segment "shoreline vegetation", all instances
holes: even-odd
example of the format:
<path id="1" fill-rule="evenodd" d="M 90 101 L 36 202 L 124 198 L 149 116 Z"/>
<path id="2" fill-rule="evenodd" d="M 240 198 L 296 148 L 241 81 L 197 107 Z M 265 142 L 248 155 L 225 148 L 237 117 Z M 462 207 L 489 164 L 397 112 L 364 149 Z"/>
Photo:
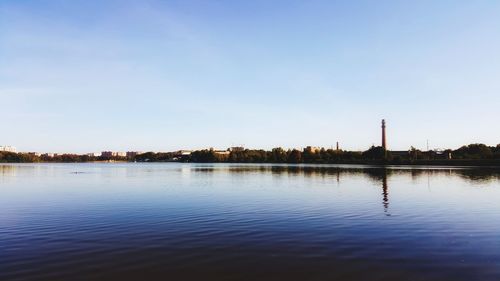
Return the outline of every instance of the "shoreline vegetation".
<path id="1" fill-rule="evenodd" d="M 378 146 L 373 146 L 365 151 L 346 151 L 338 149 L 331 149 L 308 147 L 302 150 L 294 149 L 273 148 L 272 150 L 250 149 L 239 148 L 222 151 L 210 149 L 192 151 L 188 154 L 177 152 L 149 152 L 137 154 L 128 157 L 120 156 L 96 156 L 72 154 L 63 154 L 50 156 L 31 153 L 20 153 L 0 151 L 0 163 L 42 163 L 46 162 L 63 163 L 96 162 L 170 162 L 215 163 L 263 163 L 278 164 L 282 163 L 299 164 L 359 164 L 382 165 L 437 165 L 460 166 L 500 166 L 500 144 L 496 146 L 489 146 L 482 144 L 469 144 L 454 150 L 449 149 L 442 151 L 421 151 L 412 147 L 407 151 L 390 151 Z"/>

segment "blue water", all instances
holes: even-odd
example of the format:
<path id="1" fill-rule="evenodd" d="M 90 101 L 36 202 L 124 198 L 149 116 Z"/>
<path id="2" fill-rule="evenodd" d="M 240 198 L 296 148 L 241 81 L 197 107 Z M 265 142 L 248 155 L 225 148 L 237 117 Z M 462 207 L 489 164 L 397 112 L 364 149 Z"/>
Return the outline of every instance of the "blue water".
<path id="1" fill-rule="evenodd" d="M 500 280 L 500 171 L 495 169 L 455 168 L 381 168 L 365 166 L 313 166 L 201 164 L 6 164 L 0 165 L 0 280 L 454 280 Z"/>

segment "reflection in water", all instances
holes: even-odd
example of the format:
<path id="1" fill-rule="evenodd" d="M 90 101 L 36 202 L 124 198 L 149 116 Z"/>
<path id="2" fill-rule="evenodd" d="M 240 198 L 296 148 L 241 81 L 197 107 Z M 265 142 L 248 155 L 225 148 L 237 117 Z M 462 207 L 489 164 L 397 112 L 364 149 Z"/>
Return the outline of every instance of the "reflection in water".
<path id="1" fill-rule="evenodd" d="M 14 176 L 16 171 L 17 167 L 16 165 L 0 164 L 0 175 L 5 177 L 6 176 Z"/>
<path id="2" fill-rule="evenodd" d="M 203 165 L 192 167 L 195 172 L 211 173 L 216 172 L 226 172 L 243 174 L 248 173 L 256 173 L 269 172 L 278 175 L 302 175 L 306 177 L 327 176 L 334 176 L 338 185 L 340 184 L 342 177 L 350 178 L 353 176 L 363 176 L 373 181 L 376 185 L 380 184 L 382 188 L 382 201 L 384 212 L 387 216 L 392 216 L 389 212 L 389 193 L 388 178 L 396 176 L 409 176 L 414 182 L 425 176 L 427 179 L 427 185 L 430 189 L 430 176 L 458 177 L 472 184 L 486 184 L 500 181 L 500 167 L 427 167 L 375 166 L 353 165 L 251 165 Z"/>
<path id="3" fill-rule="evenodd" d="M 387 215 L 391 215 L 387 213 L 389 205 L 389 201 L 388 194 L 389 196 L 387 181 L 387 177 L 385 172 L 382 181 L 382 187 L 383 193 L 382 191 L 383 197 L 383 201 L 384 211 Z"/>
<path id="4" fill-rule="evenodd" d="M 90 164 L 40 164 L 0 165 L 0 280 L 163 280 L 167 275 L 173 280 L 365 280 L 495 281 L 500 280 L 500 217 L 500 197 L 499 170 L 467 168 L 420 168 L 332 165 L 239 165 L 217 164 Z M 433 193 L 429 194 L 427 186 L 433 178 Z"/>
<path id="5" fill-rule="evenodd" d="M 409 176 L 414 182 L 426 175 L 428 188 L 430 185 L 430 177 L 435 176 L 454 177 L 458 177 L 473 184 L 486 184 L 500 181 L 500 168 L 470 167 L 428 167 L 376 166 L 354 165 L 285 165 L 281 164 L 277 165 L 267 164 L 262 165 L 254 164 L 180 164 L 177 169 L 185 179 L 190 178 L 190 172 L 201 173 L 227 173 L 242 174 L 271 173 L 274 175 L 302 175 L 305 177 L 323 177 L 334 176 L 338 186 L 340 185 L 343 177 L 348 178 L 355 176 L 361 176 L 368 179 L 378 186 L 382 186 L 382 201 L 384 212 L 389 217 L 389 193 L 388 178 L 396 176 Z M 0 164 L 0 179 L 4 181 L 17 175 L 27 174 L 35 172 L 50 171 L 55 170 L 54 165 L 20 164 Z M 151 172 L 155 171 L 155 164 L 150 165 L 118 164 L 103 164 L 102 167 L 114 167 L 118 170 L 122 170 L 127 176 L 134 176 L 142 170 L 147 172 Z M 77 171 L 70 172 L 75 174 L 82 173 Z M 176 164 L 165 164 L 168 165 L 178 165 Z M 121 174 L 117 170 L 115 173 Z"/>
<path id="6" fill-rule="evenodd" d="M 190 172 L 206 173 L 225 172 L 242 174 L 249 173 L 271 173 L 277 175 L 289 174 L 292 175 L 304 175 L 305 177 L 328 176 L 335 176 L 337 182 L 340 182 L 342 177 L 350 177 L 354 175 L 362 175 L 378 182 L 382 182 L 388 178 L 395 176 L 410 176 L 413 180 L 417 180 L 422 177 L 441 176 L 453 177 L 457 176 L 473 183 L 487 183 L 495 181 L 500 181 L 500 167 L 449 167 L 387 166 L 343 165 L 279 165 L 265 164 L 261 165 L 257 164 L 184 164 L 172 163 L 165 166 L 171 165 L 179 170 L 184 175 L 188 177 Z M 52 172 L 59 166 L 64 168 L 65 164 L 4 164 L 0 163 L 0 176 L 7 177 L 12 176 L 16 176 L 18 172 L 22 174 L 31 173 L 34 171 L 43 173 Z M 140 171 L 154 172 L 162 165 L 134 164 L 99 164 L 85 163 L 83 164 L 76 164 L 76 170 L 72 173 L 78 173 L 77 168 L 85 169 L 90 167 L 99 171 L 103 168 L 112 168 L 119 172 L 119 169 L 132 176 Z"/>
<path id="7" fill-rule="evenodd" d="M 500 181 L 500 167 L 444 167 L 398 166 L 376 166 L 354 165 L 272 165 L 236 164 L 228 164 L 212 165 L 200 164 L 191 166 L 194 172 L 203 172 L 208 173 L 212 172 L 249 173 L 256 173 L 269 172 L 278 175 L 286 174 L 295 175 L 301 174 L 306 177 L 319 176 L 336 176 L 337 181 L 340 181 L 342 176 L 362 175 L 372 179 L 378 182 L 382 181 L 384 177 L 389 178 L 393 176 L 410 176 L 414 181 L 425 176 L 442 176 L 453 177 L 457 176 L 465 180 L 475 183 L 487 183 L 495 181 Z"/>

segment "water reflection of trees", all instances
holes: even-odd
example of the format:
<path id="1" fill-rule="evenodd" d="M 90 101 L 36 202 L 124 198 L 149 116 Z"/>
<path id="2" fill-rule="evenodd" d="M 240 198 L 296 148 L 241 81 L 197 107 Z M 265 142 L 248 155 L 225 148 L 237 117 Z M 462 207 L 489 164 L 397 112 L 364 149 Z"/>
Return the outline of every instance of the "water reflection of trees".
<path id="1" fill-rule="evenodd" d="M 195 172 L 204 172 L 208 173 L 222 171 L 226 172 L 243 174 L 258 173 L 271 173 L 277 175 L 302 175 L 306 177 L 321 176 L 334 176 L 338 178 L 345 176 L 363 176 L 377 182 L 381 182 L 395 176 L 409 176 L 415 180 L 424 177 L 433 176 L 456 177 L 473 182 L 487 183 L 493 181 L 500 181 L 500 168 L 473 167 L 461 168 L 435 167 L 393 167 L 371 166 L 344 166 L 282 165 L 211 165 L 209 166 L 196 166 L 191 169 Z"/>
<path id="2" fill-rule="evenodd" d="M 500 167 L 464 167 L 460 168 L 454 167 L 433 167 L 383 166 L 343 165 L 273 165 L 269 164 L 263 165 L 241 164 L 203 164 L 201 165 L 193 164 L 186 167 L 192 172 L 206 173 L 227 172 L 241 174 L 269 173 L 273 175 L 286 175 L 310 177 L 335 177 L 339 182 L 342 177 L 357 176 L 362 176 L 379 183 L 385 179 L 397 176 L 409 176 L 414 180 L 426 177 L 457 177 L 475 183 L 485 184 L 494 181 L 500 181 Z M 0 175 L 6 176 L 10 175 L 14 175 L 19 172 L 29 170 L 46 169 L 51 166 L 26 165 L 6 164 L 0 164 Z M 135 170 L 137 166 L 124 166 L 121 168 Z M 187 170 L 184 165 L 182 171 Z M 150 169 L 155 170 L 155 167 L 149 167 Z"/>
<path id="3" fill-rule="evenodd" d="M 271 165 L 222 165 L 220 166 L 217 165 L 213 166 L 195 167 L 192 169 L 196 172 L 212 173 L 217 172 L 225 172 L 241 174 L 270 173 L 277 176 L 285 175 L 311 177 L 320 177 L 324 178 L 329 177 L 334 179 L 339 183 L 342 177 L 362 176 L 366 178 L 374 184 L 380 186 L 382 190 L 381 192 L 383 209 L 386 215 L 390 217 L 389 206 L 389 190 L 388 179 L 395 176 L 409 176 L 413 180 L 417 180 L 424 177 L 437 177 L 441 176 L 448 177 L 456 177 L 474 183 L 484 184 L 495 181 L 500 181 L 500 168 L 457 168 L 429 167 L 419 168 L 397 167 L 363 166 L 348 167 L 346 166 L 321 166 L 299 165 L 279 165 L 275 166 Z"/>
<path id="4" fill-rule="evenodd" d="M 16 171 L 16 166 L 10 165 L 0 165 L 0 175 L 3 176 L 14 176 Z"/>

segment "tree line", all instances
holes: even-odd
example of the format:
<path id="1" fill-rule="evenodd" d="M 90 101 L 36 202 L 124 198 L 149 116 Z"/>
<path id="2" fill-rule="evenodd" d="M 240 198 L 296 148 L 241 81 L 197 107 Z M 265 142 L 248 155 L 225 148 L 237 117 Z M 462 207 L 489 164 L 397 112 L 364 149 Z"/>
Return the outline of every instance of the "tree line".
<path id="1" fill-rule="evenodd" d="M 63 154 L 50 157 L 46 155 L 39 156 L 31 153 L 0 152 L 0 162 L 20 163 L 39 162 L 64 162 L 69 163 L 103 161 L 155 162 L 184 162 L 207 163 L 306 163 L 314 164 L 371 163 L 402 164 L 444 162 L 442 163 L 458 163 L 465 162 L 474 164 L 482 162 L 500 164 L 500 144 L 496 146 L 488 146 L 484 144 L 469 144 L 454 150 L 449 149 L 440 152 L 432 151 L 422 151 L 412 147 L 407 151 L 387 151 L 379 146 L 374 146 L 363 152 L 331 149 L 314 149 L 308 148 L 300 150 L 294 149 L 273 148 L 272 150 L 252 149 L 237 150 L 224 153 L 212 150 L 197 150 L 188 155 L 178 155 L 174 152 L 148 152 L 130 157 L 122 157 L 118 156 L 108 157 L 71 154 Z"/>
<path id="2" fill-rule="evenodd" d="M 211 150 L 202 150 L 193 152 L 190 157 L 191 162 L 203 162 L 207 163 L 216 162 L 239 163 L 297 163 L 320 164 L 361 163 L 387 163 L 392 164 L 417 162 L 422 161 L 439 161 L 446 160 L 458 162 L 461 160 L 500 160 L 500 144 L 496 146 L 489 146 L 482 144 L 469 144 L 461 147 L 455 150 L 450 149 L 438 152 L 434 151 L 422 151 L 412 147 L 407 151 L 387 151 L 383 148 L 379 146 L 373 146 L 363 152 L 328 149 L 323 148 L 315 150 L 307 149 L 299 150 L 297 149 L 285 150 L 281 148 L 275 148 L 269 151 L 263 150 L 252 150 L 248 149 L 240 151 L 232 151 L 228 154 L 221 154 Z"/>

